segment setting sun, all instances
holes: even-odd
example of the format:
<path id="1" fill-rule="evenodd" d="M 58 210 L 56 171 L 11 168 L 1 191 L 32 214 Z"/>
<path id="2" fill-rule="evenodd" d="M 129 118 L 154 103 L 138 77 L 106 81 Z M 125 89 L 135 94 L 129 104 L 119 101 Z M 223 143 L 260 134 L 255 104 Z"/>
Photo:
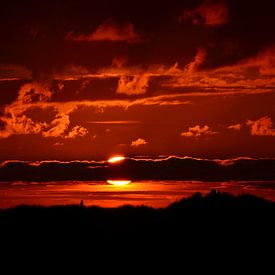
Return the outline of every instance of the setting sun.
<path id="1" fill-rule="evenodd" d="M 120 156 L 116 156 L 114 157 L 113 157 L 109 159 L 108 160 L 109 163 L 114 163 L 119 162 L 126 159 L 124 158 L 126 157 Z"/>
<path id="2" fill-rule="evenodd" d="M 132 182 L 129 180 L 107 180 L 107 183 L 112 184 L 110 185 L 121 186 L 127 185 Z"/>

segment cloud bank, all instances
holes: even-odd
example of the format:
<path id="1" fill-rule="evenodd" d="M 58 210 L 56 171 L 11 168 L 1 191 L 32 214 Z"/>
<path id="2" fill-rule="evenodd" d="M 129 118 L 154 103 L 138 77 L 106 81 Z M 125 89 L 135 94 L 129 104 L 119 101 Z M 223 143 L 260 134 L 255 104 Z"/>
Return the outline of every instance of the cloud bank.
<path id="1" fill-rule="evenodd" d="M 275 159 L 261 159 L 243 158 L 223 160 L 218 160 L 198 159 L 186 157 L 182 158 L 178 157 L 170 157 L 161 159 L 141 159 L 127 158 L 123 161 L 119 163 L 111 164 L 106 161 L 71 161 L 67 162 L 53 161 L 32 162 L 12 161 L 6 161 L 1 163 L 0 170 L 0 181 L 49 181 L 72 180 L 103 180 L 114 179 L 149 180 L 192 180 L 213 181 L 236 180 L 275 180 Z"/>

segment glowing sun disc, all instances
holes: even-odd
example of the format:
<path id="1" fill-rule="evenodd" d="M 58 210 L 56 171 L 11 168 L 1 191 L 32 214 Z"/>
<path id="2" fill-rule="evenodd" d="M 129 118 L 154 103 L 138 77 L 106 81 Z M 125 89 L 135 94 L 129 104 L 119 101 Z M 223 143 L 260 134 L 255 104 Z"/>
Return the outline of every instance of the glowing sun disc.
<path id="1" fill-rule="evenodd" d="M 129 180 L 107 180 L 107 183 L 112 184 L 110 185 L 121 186 L 127 185 L 132 182 Z"/>
<path id="2" fill-rule="evenodd" d="M 119 162 L 125 159 L 125 157 L 121 156 L 117 156 L 113 157 L 109 159 L 108 160 L 109 163 L 114 163 Z"/>

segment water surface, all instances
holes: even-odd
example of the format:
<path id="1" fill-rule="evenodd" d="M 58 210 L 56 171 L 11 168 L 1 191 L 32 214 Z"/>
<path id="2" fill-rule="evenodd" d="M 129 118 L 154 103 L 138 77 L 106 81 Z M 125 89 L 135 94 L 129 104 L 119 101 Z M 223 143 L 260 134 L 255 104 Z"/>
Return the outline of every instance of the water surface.
<path id="1" fill-rule="evenodd" d="M 181 181 L 135 181 L 123 186 L 116 186 L 103 181 L 58 181 L 54 182 L 0 182 L 0 208 L 5 208 L 23 204 L 34 205 L 42 205 L 46 206 L 53 205 L 79 204 L 82 199 L 86 206 L 95 205 L 105 207 L 115 207 L 127 204 L 138 205 L 145 205 L 155 207 L 164 207 L 175 201 L 184 197 L 188 197 L 196 192 L 207 193 L 213 188 L 222 191 L 237 194 L 249 193 L 275 201 L 275 181 L 241 181 L 219 182 Z"/>

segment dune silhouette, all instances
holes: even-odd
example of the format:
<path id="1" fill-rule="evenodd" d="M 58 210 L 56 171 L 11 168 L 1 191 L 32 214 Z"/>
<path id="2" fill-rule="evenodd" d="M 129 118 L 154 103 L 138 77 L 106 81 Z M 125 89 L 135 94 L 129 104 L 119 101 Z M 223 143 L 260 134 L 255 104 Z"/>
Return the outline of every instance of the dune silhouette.
<path id="1" fill-rule="evenodd" d="M 169 268 L 180 268 L 185 269 L 189 266 L 192 270 L 201 269 L 221 270 L 218 264 L 231 263 L 229 268 L 245 266 L 255 260 L 259 264 L 259 257 L 264 257 L 265 262 L 272 263 L 272 252 L 267 248 L 272 248 L 274 244 L 274 224 L 275 203 L 267 200 L 248 195 L 235 196 L 225 193 L 219 193 L 214 190 L 205 196 L 198 193 L 189 198 L 180 200 L 170 205 L 166 208 L 158 209 L 142 206 L 136 207 L 129 205 L 117 208 L 84 207 L 85 203 L 79 205 L 46 207 L 34 206 L 21 206 L 0 211 L 0 229 L 1 247 L 8 257 L 12 256 L 13 261 L 23 259 L 34 260 L 38 263 L 45 263 L 55 269 L 56 264 L 64 269 L 69 268 L 75 264 L 77 268 L 85 267 L 95 268 L 102 263 L 113 269 L 112 262 L 116 263 L 116 269 L 129 268 L 129 264 L 138 264 L 137 269 L 143 270 L 149 266 L 161 272 L 163 264 L 167 264 Z"/>
<path id="2" fill-rule="evenodd" d="M 211 192 L 204 196 L 198 192 L 192 196 L 173 203 L 167 207 L 156 209 L 144 206 L 135 206 L 127 205 L 116 208 L 85 207 L 83 201 L 78 205 L 43 207 L 37 206 L 21 206 L 4 210 L 0 210 L 0 215 L 1 231 L 10 234 L 14 231 L 18 231 L 16 235 L 39 233 L 54 234 L 58 232 L 63 236 L 70 234 L 79 234 L 81 231 L 81 238 L 86 238 L 94 242 L 119 239 L 124 240 L 130 239 L 134 236 L 134 240 L 156 240 L 161 237 L 161 241 L 168 241 L 170 238 L 179 240 L 186 240 L 186 236 L 193 236 L 200 239 L 218 236 L 226 238 L 227 234 L 232 234 L 238 236 L 241 232 L 250 236 L 257 234 L 273 235 L 274 223 L 275 203 L 267 200 L 250 195 L 241 195 L 237 196 L 212 190 Z"/>

